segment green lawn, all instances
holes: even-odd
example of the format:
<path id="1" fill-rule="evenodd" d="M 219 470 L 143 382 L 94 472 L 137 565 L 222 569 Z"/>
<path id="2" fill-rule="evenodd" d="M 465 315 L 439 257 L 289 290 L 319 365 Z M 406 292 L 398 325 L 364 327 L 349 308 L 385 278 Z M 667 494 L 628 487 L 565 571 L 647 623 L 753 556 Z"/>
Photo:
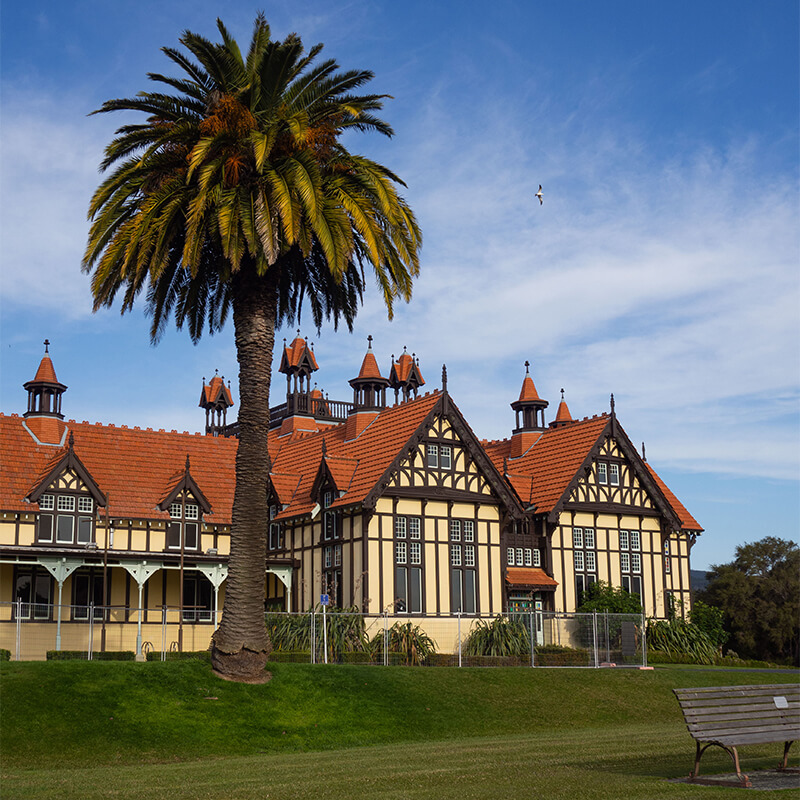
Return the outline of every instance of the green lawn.
<path id="1" fill-rule="evenodd" d="M 688 774 L 695 751 L 671 688 L 681 686 L 797 682 L 798 675 L 689 670 L 676 667 L 652 671 L 413 668 L 273 664 L 273 681 L 258 687 L 219 681 L 204 662 L 147 663 L 53 662 L 48 663 L 4 663 L 0 669 L 0 751 L 3 798 L 269 798 L 477 798 L 521 796 L 555 798 L 720 798 L 738 790 L 681 785 L 666 780 Z M 743 749 L 744 770 L 774 766 L 783 748 L 775 745 Z M 728 756 L 710 750 L 703 762 L 705 772 L 730 771 Z M 800 797 L 800 789 L 776 795 Z"/>

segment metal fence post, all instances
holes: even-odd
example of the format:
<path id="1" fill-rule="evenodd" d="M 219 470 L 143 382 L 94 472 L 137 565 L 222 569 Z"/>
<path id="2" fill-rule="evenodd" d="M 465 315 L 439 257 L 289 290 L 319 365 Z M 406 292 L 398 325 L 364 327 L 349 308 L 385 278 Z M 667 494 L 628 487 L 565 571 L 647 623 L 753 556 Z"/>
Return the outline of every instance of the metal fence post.
<path id="1" fill-rule="evenodd" d="M 610 636 L 609 621 L 609 617 L 608 608 L 605 611 L 605 628 L 606 646 L 607 656 L 606 660 L 609 664 L 611 662 L 610 649 Z"/>
<path id="2" fill-rule="evenodd" d="M 535 651 L 535 622 L 534 617 L 535 613 L 532 609 L 529 614 L 530 632 L 530 638 L 531 660 L 531 667 L 535 667 L 535 659 L 534 655 Z"/>
<path id="3" fill-rule="evenodd" d="M 167 606 L 163 604 L 162 609 L 162 636 L 161 657 L 161 661 L 166 661 L 166 654 L 167 624 Z"/>
<path id="4" fill-rule="evenodd" d="M 388 609 L 385 609 L 383 614 L 384 620 L 384 666 L 389 666 L 388 651 Z"/>
<path id="5" fill-rule="evenodd" d="M 458 616 L 458 665 L 460 669 L 462 666 L 462 652 L 461 629 L 461 612 L 459 609 Z"/>
<path id="6" fill-rule="evenodd" d="M 15 661 L 21 661 L 21 633 L 22 611 L 22 603 L 21 598 L 18 598 L 16 603 L 17 607 L 16 614 L 16 644 Z"/>
<path id="7" fill-rule="evenodd" d="M 310 612 L 311 620 L 310 652 L 310 663 L 315 665 L 316 661 L 316 614 L 314 609 L 312 608 Z"/>
<path id="8" fill-rule="evenodd" d="M 642 666 L 647 666 L 647 650 L 646 627 L 646 623 L 644 613 L 642 613 L 641 618 L 641 630 L 642 652 Z"/>
<path id="9" fill-rule="evenodd" d="M 599 655 L 598 651 L 597 630 L 597 612 L 593 610 L 592 614 L 593 632 L 593 647 L 595 667 L 599 667 Z"/>
<path id="10" fill-rule="evenodd" d="M 88 632 L 87 655 L 87 660 L 92 660 L 93 650 L 93 639 L 94 617 L 94 603 L 90 602 L 88 609 Z"/>

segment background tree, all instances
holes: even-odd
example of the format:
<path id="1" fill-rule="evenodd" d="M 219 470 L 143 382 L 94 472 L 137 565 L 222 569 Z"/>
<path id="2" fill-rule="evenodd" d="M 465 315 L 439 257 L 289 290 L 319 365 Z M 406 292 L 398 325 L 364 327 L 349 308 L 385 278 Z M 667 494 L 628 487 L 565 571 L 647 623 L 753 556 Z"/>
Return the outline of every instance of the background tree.
<path id="1" fill-rule="evenodd" d="M 326 317 L 351 325 L 361 299 L 364 265 L 372 269 L 391 316 L 395 299 L 410 300 L 413 276 L 418 273 L 421 236 L 412 211 L 396 189 L 401 180 L 385 167 L 347 150 L 340 138 L 349 130 L 393 132 L 375 113 L 387 96 L 354 93 L 374 76 L 368 71 L 341 71 L 333 59 L 315 63 L 323 46 L 306 51 L 294 33 L 282 41 L 273 41 L 266 19 L 258 15 L 246 59 L 221 21 L 217 23 L 222 42 L 214 43 L 187 30 L 179 40 L 189 53 L 168 48 L 162 50 L 183 73 L 176 78 L 150 73 L 163 91 L 142 92 L 136 98 L 108 100 L 96 113 L 131 111 L 146 114 L 145 122 L 121 126 L 105 152 L 102 170 L 114 169 L 96 190 L 89 208 L 91 226 L 82 268 L 91 274 L 95 309 L 112 305 L 118 292 L 123 291 L 122 312 L 130 310 L 143 288 L 147 289 L 147 311 L 152 317 L 151 338 L 156 341 L 171 318 L 197 342 L 206 326 L 210 334 L 219 331 L 232 311 L 239 372 L 239 431 L 228 582 L 221 625 L 213 636 L 212 661 L 218 673 L 245 680 L 262 673 L 270 647 L 263 612 L 267 512 L 269 395 L 275 327 L 294 321 L 306 301 L 318 328 Z"/>
<path id="2" fill-rule="evenodd" d="M 800 667 L 800 550 L 795 542 L 767 536 L 758 542 L 745 544 L 736 548 L 734 562 L 712 567 L 707 588 L 698 598 L 723 610 L 725 628 L 730 634 L 729 646 L 741 657 L 771 661 L 788 661 Z"/>
<path id="3" fill-rule="evenodd" d="M 699 628 L 720 651 L 722 647 L 730 638 L 730 634 L 725 630 L 724 621 L 724 613 L 722 609 L 715 606 L 709 605 L 701 600 L 697 599 L 693 602 L 689 615 L 689 622 Z"/>
<path id="4" fill-rule="evenodd" d="M 641 601 L 639 595 L 631 593 L 620 587 L 614 587 L 610 584 L 602 581 L 593 582 L 583 593 L 581 603 L 577 611 L 583 613 L 600 612 L 642 614 Z"/>

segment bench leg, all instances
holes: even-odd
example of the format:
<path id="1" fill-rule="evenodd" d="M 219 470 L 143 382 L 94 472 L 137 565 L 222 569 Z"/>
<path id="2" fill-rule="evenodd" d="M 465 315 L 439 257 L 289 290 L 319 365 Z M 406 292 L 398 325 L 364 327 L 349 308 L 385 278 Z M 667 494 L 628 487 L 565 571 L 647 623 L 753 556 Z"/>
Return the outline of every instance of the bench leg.
<path id="1" fill-rule="evenodd" d="M 778 766 L 778 770 L 781 771 L 794 772 L 799 771 L 795 768 L 788 768 L 788 753 L 793 741 L 787 741 L 784 745 L 784 752 L 783 756 L 782 761 Z"/>
<path id="2" fill-rule="evenodd" d="M 689 777 L 691 781 L 698 783 L 703 783 L 715 785 L 719 785 L 721 781 L 713 781 L 709 779 L 701 779 L 699 776 L 699 764 L 702 756 L 706 749 L 714 745 L 720 747 L 730 755 L 733 761 L 738 780 L 738 782 L 729 784 L 740 786 L 746 788 L 751 788 L 752 784 L 747 775 L 741 772 L 737 748 L 725 746 L 718 742 L 709 742 L 702 746 L 700 742 L 696 742 L 696 756 L 694 768 Z"/>

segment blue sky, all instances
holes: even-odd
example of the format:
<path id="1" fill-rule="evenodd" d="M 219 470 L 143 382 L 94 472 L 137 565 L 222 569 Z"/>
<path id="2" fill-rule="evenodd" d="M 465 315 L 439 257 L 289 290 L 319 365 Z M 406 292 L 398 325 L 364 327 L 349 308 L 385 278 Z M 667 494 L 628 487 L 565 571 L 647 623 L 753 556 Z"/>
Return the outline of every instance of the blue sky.
<path id="1" fill-rule="evenodd" d="M 105 100 L 148 88 L 147 72 L 173 71 L 159 47 L 176 45 L 184 28 L 214 38 L 217 15 L 244 45 L 262 7 L 277 37 L 296 30 L 308 46 L 321 41 L 343 68 L 368 68 L 376 74 L 370 90 L 394 96 L 383 112 L 397 136 L 358 136 L 349 145 L 398 172 L 423 230 L 422 271 L 412 300 L 389 323 L 376 291 L 369 292 L 353 333 L 301 326 L 316 346 L 319 386 L 335 398 L 348 399 L 370 333 L 384 373 L 404 346 L 418 355 L 428 388 L 439 387 L 442 364 L 447 363 L 449 390 L 480 438 L 505 438 L 515 423 L 512 409 L 530 359 L 535 384 L 554 414 L 562 386 L 574 417 L 607 411 L 612 391 L 623 428 L 706 529 L 692 553 L 695 569 L 732 560 L 736 545 L 771 535 L 800 540 L 800 235 L 798 231 L 798 4 L 792 0 L 769 2 L 491 2 L 271 2 L 67 2 L 3 3 L 1 7 L 0 271 L 0 409 L 7 414 L 25 411 L 23 383 L 33 377 L 47 336 L 58 377 L 69 386 L 63 405 L 69 419 L 198 431 L 205 417 L 197 405 L 202 380 L 218 370 L 237 387 L 232 328 L 193 347 L 185 332 L 169 331 L 157 347 L 150 346 L 144 311 L 91 313 L 88 279 L 79 269 L 87 232 L 86 210 L 104 146 L 122 119 L 87 115 Z M 541 182 L 544 205 L 532 196 Z"/>

